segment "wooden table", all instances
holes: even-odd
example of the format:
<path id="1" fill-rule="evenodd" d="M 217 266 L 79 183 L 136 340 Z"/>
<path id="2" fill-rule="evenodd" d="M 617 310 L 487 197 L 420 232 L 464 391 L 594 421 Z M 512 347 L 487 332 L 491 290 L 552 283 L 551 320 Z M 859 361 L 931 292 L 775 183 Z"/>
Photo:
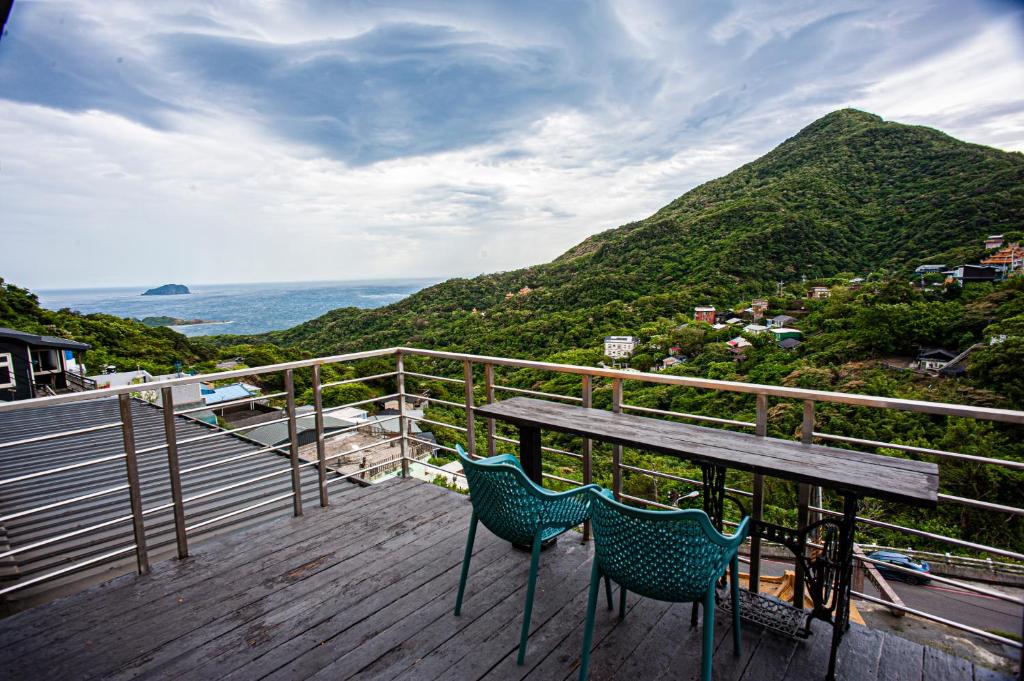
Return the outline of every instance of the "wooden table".
<path id="1" fill-rule="evenodd" d="M 834 679 L 837 650 L 848 623 L 856 513 L 860 497 L 873 497 L 934 508 L 937 504 L 938 469 L 935 464 L 716 429 L 529 398 L 518 397 L 475 408 L 475 416 L 506 421 L 519 427 L 521 462 L 529 478 L 542 485 L 541 430 L 552 430 L 595 440 L 670 455 L 697 462 L 704 472 L 703 505 L 717 527 L 722 528 L 726 468 L 734 469 L 832 489 L 844 496 L 843 518 L 828 516 L 800 528 L 786 528 L 752 517 L 751 536 L 784 544 L 794 553 L 797 573 L 808 586 L 814 609 L 807 615 L 802 635 L 809 635 L 811 618 L 823 619 L 833 624 L 832 646 L 827 679 Z M 809 557 L 806 550 L 809 537 L 815 536 L 823 548 Z"/>

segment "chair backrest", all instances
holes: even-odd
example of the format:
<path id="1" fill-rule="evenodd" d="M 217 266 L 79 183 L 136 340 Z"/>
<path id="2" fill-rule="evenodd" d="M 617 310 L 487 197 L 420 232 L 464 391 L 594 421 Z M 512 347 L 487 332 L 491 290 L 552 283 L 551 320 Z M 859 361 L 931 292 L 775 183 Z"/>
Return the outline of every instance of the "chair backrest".
<path id="1" fill-rule="evenodd" d="M 530 545 L 540 524 L 540 516 L 544 502 L 529 490 L 532 483 L 512 456 L 500 462 L 475 461 L 469 458 L 461 447 L 457 447 L 459 457 L 466 476 L 474 511 L 481 522 L 494 534 L 515 544 Z"/>
<path id="2" fill-rule="evenodd" d="M 715 529 L 704 511 L 695 509 L 672 511 L 650 511 L 630 507 L 599 494 L 592 494 L 592 524 L 596 558 L 603 572 L 630 591 L 655 599 L 678 602 L 698 600 L 723 571 L 733 549 L 743 540 L 743 536 L 726 537 Z"/>

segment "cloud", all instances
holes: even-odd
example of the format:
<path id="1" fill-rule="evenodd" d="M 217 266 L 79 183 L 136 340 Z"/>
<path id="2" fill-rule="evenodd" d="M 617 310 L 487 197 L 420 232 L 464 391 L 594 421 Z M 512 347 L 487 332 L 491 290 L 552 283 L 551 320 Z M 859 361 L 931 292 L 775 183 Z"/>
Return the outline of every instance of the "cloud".
<path id="1" fill-rule="evenodd" d="M 749 162 L 828 111 L 851 105 L 897 120 L 934 126 L 971 141 L 1024 150 L 1022 15 L 1013 4 L 855 1 L 670 3 L 645 0 L 588 3 L 414 2 L 379 4 L 198 2 L 17 3 L 0 46 L 0 201 L 3 206 L 0 275 L 34 287 L 183 280 L 205 282 L 467 275 L 550 260 L 590 234 L 647 216 L 688 189 Z M 45 270 L 18 254 L 42 252 L 53 259 Z"/>

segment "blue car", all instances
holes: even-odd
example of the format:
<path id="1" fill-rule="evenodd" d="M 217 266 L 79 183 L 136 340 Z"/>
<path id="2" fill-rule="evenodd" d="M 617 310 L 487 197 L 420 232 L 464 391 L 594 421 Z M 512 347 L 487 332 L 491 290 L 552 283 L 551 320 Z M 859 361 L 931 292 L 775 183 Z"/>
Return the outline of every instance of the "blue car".
<path id="1" fill-rule="evenodd" d="M 910 574 L 901 570 L 888 569 L 884 564 L 875 566 L 883 577 L 920 585 L 930 583 L 930 565 L 925 561 L 917 561 L 904 554 L 891 551 L 877 551 L 867 555 L 870 559 L 915 571 L 918 574 Z"/>

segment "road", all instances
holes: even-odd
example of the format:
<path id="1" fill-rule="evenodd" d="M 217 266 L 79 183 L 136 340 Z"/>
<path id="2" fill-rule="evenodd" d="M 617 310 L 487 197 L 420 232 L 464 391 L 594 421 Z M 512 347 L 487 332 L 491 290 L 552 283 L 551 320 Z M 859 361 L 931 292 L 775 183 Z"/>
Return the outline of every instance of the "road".
<path id="1" fill-rule="evenodd" d="M 904 602 L 906 606 L 978 628 L 991 630 L 995 629 L 1020 635 L 1024 613 L 1022 606 L 991 597 L 933 582 L 928 585 L 913 585 L 889 579 L 890 584 Z M 776 561 L 762 560 L 762 573 L 768 575 L 781 575 L 785 569 L 793 569 L 792 564 Z M 878 592 L 869 581 L 865 580 L 864 593 L 878 598 Z M 1005 587 L 996 588 L 1019 598 L 1024 594 L 1024 590 Z M 981 585 L 991 589 L 996 587 Z"/>

